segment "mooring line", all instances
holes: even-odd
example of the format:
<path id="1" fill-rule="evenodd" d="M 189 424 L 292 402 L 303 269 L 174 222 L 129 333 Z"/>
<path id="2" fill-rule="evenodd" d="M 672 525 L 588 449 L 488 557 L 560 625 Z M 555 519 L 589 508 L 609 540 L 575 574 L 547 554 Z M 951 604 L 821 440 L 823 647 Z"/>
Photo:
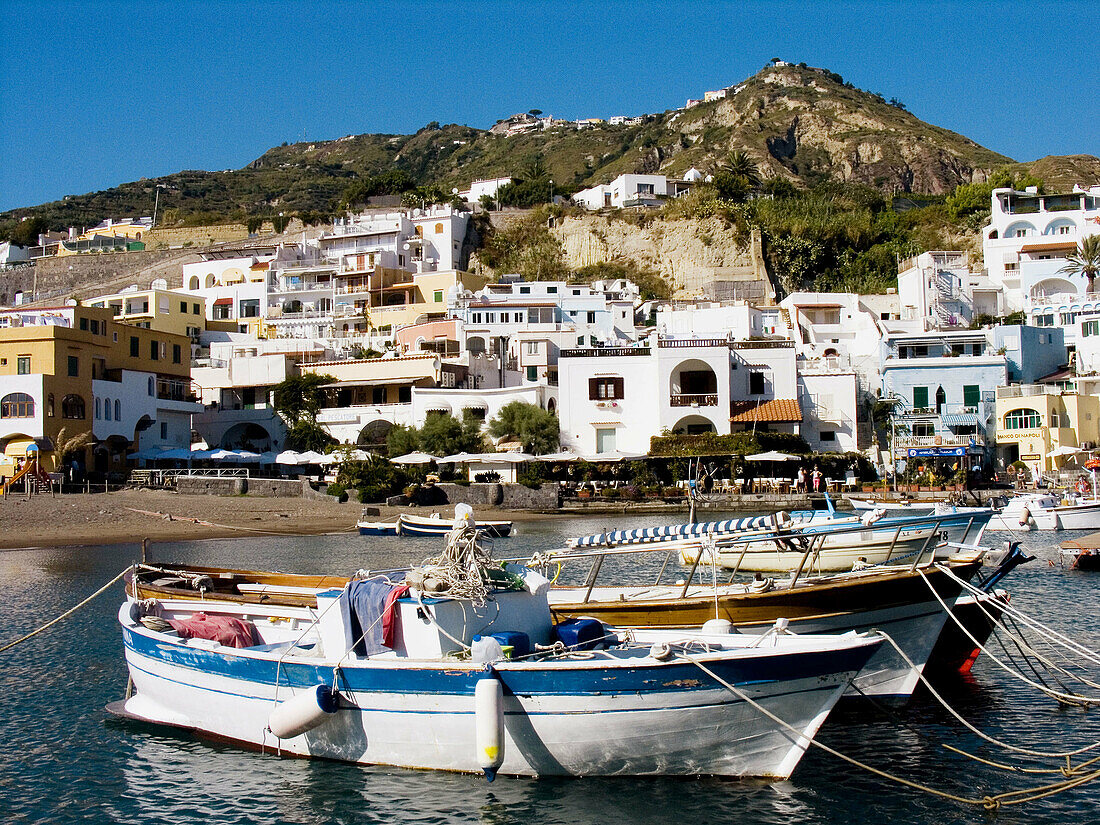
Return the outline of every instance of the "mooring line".
<path id="1" fill-rule="evenodd" d="M 61 621 L 105 592 L 127 574 L 131 568 L 127 567 L 98 590 L 76 605 L 40 627 L 18 639 L 11 642 L 0 648 L 0 654 L 29 639 Z"/>
<path id="2" fill-rule="evenodd" d="M 1095 664 L 1100 664 L 1100 653 L 1081 644 L 1020 611 L 1010 603 L 1003 603 L 1003 608 L 1006 613 L 1023 622 L 1031 628 L 1040 630 L 1053 640 L 1059 641 L 1063 646 L 1080 654 Z M 961 578 L 948 567 L 937 562 L 935 567 L 958 583 L 971 594 L 976 596 L 987 595 L 986 592 L 976 587 L 971 583 Z"/>
<path id="3" fill-rule="evenodd" d="M 930 590 L 947 614 L 974 644 L 993 661 L 1008 673 L 1046 695 L 1059 701 L 1063 701 L 1068 704 L 1100 704 L 1100 698 L 1089 697 L 1057 691 L 1039 683 L 1033 681 L 1021 673 L 1008 666 L 976 639 L 969 629 L 951 612 L 950 608 L 936 590 L 923 571 L 917 570 Z"/>
<path id="4" fill-rule="evenodd" d="M 683 653 L 684 658 L 692 663 L 711 678 L 771 720 L 795 735 L 797 741 L 804 741 L 842 760 L 882 778 L 941 798 L 994 811 L 1004 805 L 1015 805 L 1044 798 L 1085 783 L 1100 776 L 1100 770 L 1078 777 L 1074 777 L 1061 782 L 976 798 L 966 797 L 900 777 L 856 759 L 818 741 L 815 736 L 808 735 L 777 716 L 738 688 L 723 679 L 690 654 Z"/>

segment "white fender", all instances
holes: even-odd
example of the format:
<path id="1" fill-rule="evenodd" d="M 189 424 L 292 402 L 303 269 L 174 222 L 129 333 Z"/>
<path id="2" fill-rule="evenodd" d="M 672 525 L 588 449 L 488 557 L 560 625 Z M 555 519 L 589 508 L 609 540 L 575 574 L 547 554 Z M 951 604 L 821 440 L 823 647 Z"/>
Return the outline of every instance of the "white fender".
<path id="1" fill-rule="evenodd" d="M 293 738 L 315 728 L 331 717 L 339 708 L 339 694 L 329 686 L 319 685 L 313 689 L 302 692 L 293 698 L 278 704 L 268 717 L 268 730 L 278 738 L 283 739 Z"/>
<path id="2" fill-rule="evenodd" d="M 1024 507 L 1021 512 L 1019 522 L 1020 527 L 1030 527 L 1031 517 L 1030 508 Z"/>
<path id="3" fill-rule="evenodd" d="M 481 679 L 475 684 L 475 703 L 476 741 L 478 764 L 483 770 L 488 781 L 492 781 L 504 758 L 504 730 L 503 693 L 501 684 L 497 679 L 490 677 Z"/>

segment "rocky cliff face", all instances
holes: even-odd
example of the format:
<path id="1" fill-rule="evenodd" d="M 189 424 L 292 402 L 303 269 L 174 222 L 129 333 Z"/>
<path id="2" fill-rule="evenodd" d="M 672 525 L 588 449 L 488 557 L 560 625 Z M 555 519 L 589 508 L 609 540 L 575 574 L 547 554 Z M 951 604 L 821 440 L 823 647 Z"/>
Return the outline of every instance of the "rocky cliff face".
<path id="1" fill-rule="evenodd" d="M 741 245 L 727 225 L 715 218 L 680 220 L 651 219 L 641 224 L 600 216 L 570 216 L 557 223 L 550 231 L 561 242 L 567 266 L 575 269 L 604 262 L 631 262 L 639 267 L 657 272 L 674 286 L 678 296 L 698 295 L 716 283 L 737 284 L 741 287 L 727 286 L 726 291 L 741 294 L 734 297 L 754 297 L 766 299 L 771 293 L 758 242 Z"/>
<path id="2" fill-rule="evenodd" d="M 702 105 L 670 118 L 669 125 L 704 150 L 684 153 L 705 166 L 720 160 L 721 152 L 743 148 L 755 157 L 766 174 L 775 174 L 806 182 L 827 178 L 863 183 L 888 192 L 946 193 L 959 184 L 983 181 L 993 170 L 1011 161 L 956 133 L 924 123 L 898 105 L 843 84 L 838 77 L 822 70 L 790 66 L 764 70 L 732 91 L 725 99 Z M 669 166 L 680 166 L 687 158 L 671 160 Z"/>

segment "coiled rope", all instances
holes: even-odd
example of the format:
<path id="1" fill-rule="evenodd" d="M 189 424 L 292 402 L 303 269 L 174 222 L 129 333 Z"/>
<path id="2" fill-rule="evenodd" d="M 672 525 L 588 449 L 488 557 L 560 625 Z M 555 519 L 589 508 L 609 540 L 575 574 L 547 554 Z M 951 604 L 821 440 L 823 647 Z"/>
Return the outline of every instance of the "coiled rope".
<path id="1" fill-rule="evenodd" d="M 795 735 L 797 741 L 804 741 L 850 764 L 882 778 L 941 798 L 990 810 L 995 810 L 1003 806 L 1020 804 L 1041 799 L 1086 783 L 1100 776 L 1100 770 L 1045 785 L 976 798 L 963 796 L 898 776 L 860 761 L 816 740 L 815 736 L 809 735 L 784 721 L 745 693 L 719 676 L 694 657 L 686 653 L 682 653 L 683 658 L 692 663 L 712 679 L 775 723 Z"/>
<path id="2" fill-rule="evenodd" d="M 132 567 L 127 567 L 95 592 L 71 608 L 45 624 L 29 633 L 7 644 L 0 648 L 0 654 L 33 637 L 66 618 L 101 595 L 121 579 L 130 571 Z"/>

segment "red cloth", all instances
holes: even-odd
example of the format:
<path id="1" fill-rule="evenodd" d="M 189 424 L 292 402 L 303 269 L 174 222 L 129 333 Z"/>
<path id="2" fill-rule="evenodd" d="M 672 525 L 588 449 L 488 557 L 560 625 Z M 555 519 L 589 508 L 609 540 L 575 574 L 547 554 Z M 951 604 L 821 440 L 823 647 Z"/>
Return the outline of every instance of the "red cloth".
<path id="1" fill-rule="evenodd" d="M 216 641 L 223 645 L 238 648 L 247 648 L 255 645 L 257 636 L 254 624 L 241 619 L 225 616 L 209 616 L 201 611 L 186 619 L 168 620 L 170 624 L 183 639 L 198 638 Z"/>
<path id="2" fill-rule="evenodd" d="M 388 593 L 384 602 L 382 619 L 383 643 L 386 647 L 393 648 L 395 627 L 396 601 L 407 594 L 410 589 L 410 585 L 399 585 Z"/>

